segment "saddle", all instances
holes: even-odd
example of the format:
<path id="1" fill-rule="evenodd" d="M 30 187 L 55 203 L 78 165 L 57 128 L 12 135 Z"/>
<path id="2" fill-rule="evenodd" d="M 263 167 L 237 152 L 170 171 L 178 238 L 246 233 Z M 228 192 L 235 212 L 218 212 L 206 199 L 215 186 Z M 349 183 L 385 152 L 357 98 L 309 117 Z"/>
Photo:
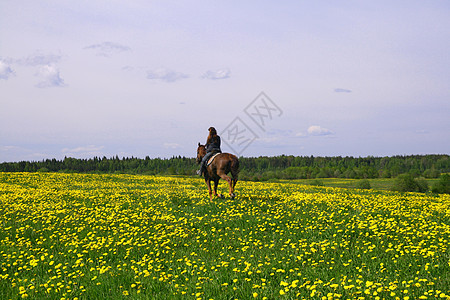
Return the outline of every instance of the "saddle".
<path id="1" fill-rule="evenodd" d="M 207 162 L 206 167 L 210 165 L 213 161 L 217 155 L 221 154 L 220 152 L 215 154 L 210 158 L 209 158 Z"/>

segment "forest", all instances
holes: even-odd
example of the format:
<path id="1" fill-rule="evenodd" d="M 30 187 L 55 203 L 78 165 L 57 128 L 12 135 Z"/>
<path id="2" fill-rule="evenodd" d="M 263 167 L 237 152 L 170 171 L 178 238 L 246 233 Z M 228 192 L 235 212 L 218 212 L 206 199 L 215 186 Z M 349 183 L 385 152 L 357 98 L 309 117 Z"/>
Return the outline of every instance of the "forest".
<path id="1" fill-rule="evenodd" d="M 273 179 L 300 179 L 323 178 L 353 178 L 358 179 L 369 178 L 393 178 L 406 173 L 414 177 L 437 178 L 442 173 L 450 173 L 450 162 L 449 155 L 412 155 L 384 157 L 375 157 L 371 156 L 365 157 L 337 156 L 333 157 L 307 156 L 290 156 L 283 155 L 270 157 L 240 157 L 240 180 L 263 181 Z M 96 157 L 88 159 L 81 159 L 66 157 L 62 160 L 50 159 L 38 161 L 5 162 L 0 164 L 0 172 L 67 172 L 90 173 L 115 173 L 173 175 L 194 175 L 199 166 L 194 158 L 175 156 L 171 158 L 152 158 L 148 156 L 143 159 L 133 157 L 129 158 L 116 156 L 111 158 L 101 157 Z"/>

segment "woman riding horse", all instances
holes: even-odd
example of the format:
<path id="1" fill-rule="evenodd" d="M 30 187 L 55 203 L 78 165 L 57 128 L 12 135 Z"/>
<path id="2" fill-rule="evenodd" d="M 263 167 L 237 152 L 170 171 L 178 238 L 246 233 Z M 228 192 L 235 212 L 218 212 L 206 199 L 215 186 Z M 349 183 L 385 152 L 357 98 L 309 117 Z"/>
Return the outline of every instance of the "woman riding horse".
<path id="1" fill-rule="evenodd" d="M 217 130 L 213 127 L 208 128 L 209 132 L 209 133 L 205 147 L 206 147 L 206 154 L 201 161 L 200 170 L 197 172 L 201 177 L 206 170 L 206 166 L 205 166 L 207 162 L 214 154 L 218 153 L 222 153 L 221 149 L 220 148 L 221 144 L 221 140 L 219 135 L 217 135 Z"/>
<path id="2" fill-rule="evenodd" d="M 218 184 L 220 179 L 227 181 L 229 188 L 229 194 L 231 199 L 235 199 L 234 189 L 238 180 L 239 168 L 239 160 L 235 155 L 228 153 L 217 153 L 214 159 L 209 166 L 204 167 L 208 159 L 204 159 L 207 154 L 207 147 L 198 143 L 197 154 L 197 163 L 202 162 L 202 171 L 204 175 L 206 185 L 207 185 L 210 198 L 212 201 L 213 192 L 216 197 L 223 198 L 223 195 L 217 193 Z M 210 142 L 208 145 L 210 150 L 209 154 L 220 151 L 220 141 L 214 128 L 210 128 L 211 139 L 207 138 Z M 214 184 L 214 191 L 211 187 L 211 180 Z M 231 177 L 227 175 L 230 173 Z"/>

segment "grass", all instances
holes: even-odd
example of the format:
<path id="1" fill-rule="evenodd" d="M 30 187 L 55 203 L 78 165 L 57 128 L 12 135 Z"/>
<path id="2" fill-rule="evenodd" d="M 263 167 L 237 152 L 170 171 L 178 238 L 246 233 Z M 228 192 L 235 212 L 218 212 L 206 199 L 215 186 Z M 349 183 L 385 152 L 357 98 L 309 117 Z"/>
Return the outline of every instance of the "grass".
<path id="1" fill-rule="evenodd" d="M 0 299 L 34 299 L 250 299 L 355 299 L 450 299 L 450 196 L 311 186 L 304 182 L 263 183 L 239 182 L 237 186 L 237 198 L 210 201 L 203 181 L 198 178 L 118 175 L 31 173 L 0 173 Z M 323 179 L 325 185 L 354 184 L 346 180 L 331 181 Z M 219 188 L 224 193 L 227 187 L 222 183 Z"/>
<path id="2" fill-rule="evenodd" d="M 327 187 L 344 188 L 348 188 L 352 189 L 357 188 L 358 184 L 362 179 L 357 179 L 335 178 L 321 178 L 319 179 L 306 179 L 284 180 L 273 180 L 270 182 L 287 183 L 293 183 L 307 185 L 315 185 L 315 181 L 321 181 L 322 185 Z M 395 178 L 377 178 L 375 179 L 367 179 L 370 184 L 372 189 L 377 190 L 387 191 L 391 190 L 394 185 Z M 432 185 L 440 179 L 434 179 L 425 179 L 431 189 Z"/>

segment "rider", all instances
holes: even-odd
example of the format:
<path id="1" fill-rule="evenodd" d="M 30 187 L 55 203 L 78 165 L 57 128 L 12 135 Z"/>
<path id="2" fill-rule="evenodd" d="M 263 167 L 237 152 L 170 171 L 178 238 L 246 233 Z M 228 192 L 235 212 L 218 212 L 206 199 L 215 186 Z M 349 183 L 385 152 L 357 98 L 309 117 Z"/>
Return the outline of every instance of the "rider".
<path id="1" fill-rule="evenodd" d="M 205 147 L 207 152 L 205 156 L 203 158 L 201 162 L 200 169 L 198 173 L 201 177 L 204 171 L 205 172 L 206 170 L 206 166 L 205 168 L 206 163 L 212 155 L 216 154 L 217 153 L 221 153 L 220 144 L 221 146 L 221 141 L 220 136 L 217 135 L 217 130 L 213 127 L 208 128 L 209 132 L 209 133 Z"/>

